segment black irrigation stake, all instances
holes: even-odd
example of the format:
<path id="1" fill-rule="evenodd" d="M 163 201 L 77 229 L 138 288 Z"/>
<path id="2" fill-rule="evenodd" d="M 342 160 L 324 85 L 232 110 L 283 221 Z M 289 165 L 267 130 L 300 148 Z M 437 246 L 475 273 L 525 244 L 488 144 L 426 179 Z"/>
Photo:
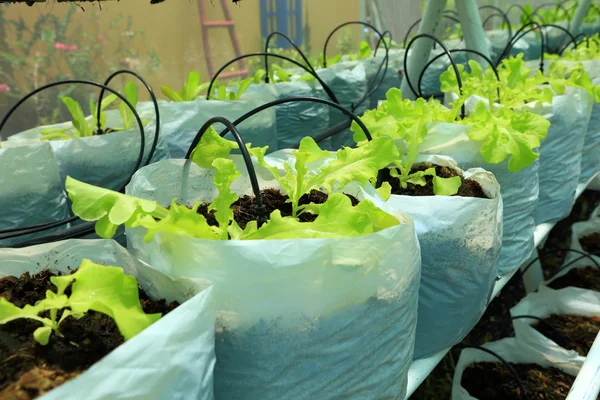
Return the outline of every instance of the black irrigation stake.
<path id="1" fill-rule="evenodd" d="M 317 74 L 314 68 L 310 63 L 310 62 L 305 55 L 297 45 L 286 35 L 280 32 L 276 31 L 269 34 L 266 40 L 265 44 L 264 53 L 269 53 L 269 46 L 271 38 L 275 36 L 280 36 L 286 40 L 297 52 L 301 57 L 306 64 L 307 68 L 308 68 L 312 71 L 313 75 Z M 265 59 L 264 64 L 266 74 L 265 75 L 265 83 L 269 83 L 269 74 L 268 55 L 265 55 Z"/>
<path id="2" fill-rule="evenodd" d="M 563 27 L 559 25 L 553 24 L 544 24 L 540 26 L 543 28 L 554 28 L 559 30 L 566 34 L 570 39 L 569 43 L 573 42 L 574 44 L 576 40 L 575 38 L 568 30 Z M 576 45 L 573 47 L 576 48 Z"/>
<path id="3" fill-rule="evenodd" d="M 558 51 L 558 55 L 562 56 L 563 54 L 568 48 L 572 43 L 573 47 L 573 50 L 577 49 L 581 43 L 585 42 L 586 43 L 586 47 L 589 48 L 589 43 L 590 39 L 588 35 L 585 33 L 580 33 L 572 38 L 562 49 Z M 578 42 L 579 37 L 584 39 L 580 42 Z"/>
<path id="4" fill-rule="evenodd" d="M 223 117 L 217 116 L 211 118 L 205 122 L 196 135 L 185 157 L 185 159 L 189 159 L 193 150 L 200 141 L 204 133 L 215 123 L 220 123 L 226 126 L 228 130 L 233 136 L 238 145 L 247 168 L 251 184 L 256 200 L 257 224 L 259 228 L 267 221 L 268 211 L 266 207 L 263 203 L 256 173 L 253 165 L 252 160 L 245 143 L 242 139 L 234 123 Z"/>
<path id="5" fill-rule="evenodd" d="M 511 320 L 524 319 L 532 319 L 537 321 L 541 324 L 545 325 L 551 329 L 555 333 L 559 339 L 556 343 L 562 347 L 566 347 L 569 339 L 565 337 L 558 329 L 548 322 L 541 318 L 536 316 L 530 315 L 519 315 L 511 317 Z"/>
<path id="6" fill-rule="evenodd" d="M 512 374 L 516 380 L 523 397 L 527 400 L 531 399 L 530 398 L 518 374 L 514 368 L 505 359 L 495 352 L 482 346 L 470 345 L 467 346 L 458 344 L 460 345 L 456 345 L 456 348 L 462 349 L 466 349 L 470 348 L 482 351 L 489 354 L 493 356 L 501 362 Z"/>
<path id="7" fill-rule="evenodd" d="M 442 48 L 444 52 L 448 57 L 455 72 L 457 78 L 457 82 L 459 87 L 459 94 L 462 95 L 462 81 L 459 70 L 455 61 L 451 53 L 441 40 L 432 35 L 428 34 L 420 34 L 413 37 L 406 48 L 406 54 L 408 54 L 410 48 L 417 39 L 424 38 L 428 38 L 439 44 Z M 404 66 L 405 78 L 411 90 L 415 96 L 424 97 L 419 87 L 419 93 L 416 92 L 414 87 L 411 82 L 408 71 L 407 60 L 408 57 L 404 56 Z M 465 118 L 466 114 L 466 110 L 464 102 L 461 107 L 461 118 Z"/>
<path id="8" fill-rule="evenodd" d="M 0 123 L 0 132 L 4 127 L 9 118 L 16 110 L 20 106 L 31 97 L 42 91 L 56 86 L 68 84 L 85 84 L 105 89 L 114 94 L 130 108 L 133 113 L 140 130 L 140 139 L 141 145 L 140 150 L 135 167 L 129 178 L 140 168 L 142 161 L 145 145 L 145 136 L 142 122 L 135 108 L 125 97 L 113 89 L 99 83 L 91 81 L 74 79 L 54 82 L 42 86 L 34 90 L 23 97 L 7 112 Z M 12 238 L 40 232 L 70 223 L 80 218 L 73 216 L 60 221 L 38 224 L 25 227 L 12 228 L 0 230 L 0 240 Z M 127 181 L 117 190 L 122 192 L 127 184 Z"/>
<path id="9" fill-rule="evenodd" d="M 342 28 L 346 26 L 353 25 L 361 25 L 365 27 L 369 28 L 377 34 L 378 38 L 382 38 L 382 33 L 376 28 L 371 24 L 366 22 L 360 21 L 350 21 L 339 25 L 332 30 L 327 37 L 324 45 L 323 52 L 323 62 L 325 69 L 327 66 L 327 47 L 329 42 L 335 33 Z M 375 57 L 377 49 L 375 49 L 373 56 Z"/>
<path id="10" fill-rule="evenodd" d="M 156 97 L 153 90 L 146 81 L 140 75 L 133 71 L 125 69 L 119 70 L 110 75 L 104 82 L 104 86 L 108 86 L 112 79 L 121 74 L 128 74 L 133 76 L 140 81 L 149 93 L 153 104 L 156 118 L 156 124 L 153 143 L 144 165 L 148 165 L 150 162 L 155 152 L 160 132 L 160 113 Z M 101 111 L 101 103 L 104 95 L 105 89 L 102 87 L 97 104 L 97 110 L 98 132 L 102 131 L 102 124 L 100 119 Z"/>
<path id="11" fill-rule="evenodd" d="M 403 42 L 403 46 L 406 50 L 409 36 L 412 31 L 422 20 L 423 19 L 418 19 L 410 26 L 405 35 Z M 460 20 L 456 17 L 450 15 L 444 14 L 441 17 L 451 20 L 456 23 L 460 24 Z"/>
<path id="12" fill-rule="evenodd" d="M 507 56 L 512 48 L 516 43 L 519 40 L 527 34 L 535 30 L 539 30 L 540 34 L 541 44 L 540 70 L 543 74 L 544 58 L 544 54 L 546 50 L 546 40 L 545 35 L 541 27 L 537 22 L 531 21 L 521 27 L 515 34 L 498 59 L 495 66 L 499 66 L 500 62 Z M 528 29 L 531 25 L 533 28 Z"/>
<path id="13" fill-rule="evenodd" d="M 481 57 L 486 60 L 486 61 L 491 67 L 499 83 L 500 81 L 499 75 L 496 68 L 490 58 L 489 58 L 480 52 L 475 50 L 467 49 L 451 49 L 449 53 L 454 53 L 463 52 L 475 54 Z M 422 80 L 424 76 L 425 72 L 432 64 L 433 62 L 447 54 L 443 53 L 440 53 L 427 63 L 423 69 L 419 77 L 418 84 L 419 92 L 422 93 L 421 88 L 422 84 Z M 498 102 L 500 105 L 500 90 L 501 89 L 497 88 Z"/>
<path id="14" fill-rule="evenodd" d="M 503 23 L 507 26 L 508 33 L 508 37 L 507 46 L 510 42 L 510 38 L 512 38 L 512 28 L 507 13 L 503 12 L 500 8 L 492 5 L 484 5 L 478 8 L 480 11 L 485 10 L 492 10 L 492 13 L 484 20 L 482 25 L 483 27 L 493 18 L 499 16 L 503 19 Z"/>
<path id="15" fill-rule="evenodd" d="M 220 74 L 230 65 L 242 59 L 251 57 L 262 56 L 267 56 L 282 59 L 291 63 L 303 69 L 307 72 L 311 74 L 321 85 L 327 94 L 334 103 L 339 103 L 335 95 L 332 91 L 318 75 L 312 70 L 312 66 L 307 67 L 292 59 L 288 57 L 273 53 L 259 52 L 254 53 L 248 53 L 234 58 L 225 64 L 216 72 L 211 81 L 208 88 L 206 99 L 210 101 L 210 97 L 214 83 Z"/>
<path id="16" fill-rule="evenodd" d="M 600 272 L 600 264 L 588 253 L 579 250 L 566 248 L 564 249 L 554 249 L 546 253 L 549 254 L 567 252 L 571 252 L 576 253 L 581 255 L 581 257 L 575 259 L 560 268 L 556 273 L 560 272 L 577 261 L 582 260 L 580 259 L 586 258 L 590 259 L 595 266 Z M 521 276 L 525 274 L 528 269 L 537 261 L 541 259 L 540 255 L 529 262 L 525 267 L 520 270 Z"/>

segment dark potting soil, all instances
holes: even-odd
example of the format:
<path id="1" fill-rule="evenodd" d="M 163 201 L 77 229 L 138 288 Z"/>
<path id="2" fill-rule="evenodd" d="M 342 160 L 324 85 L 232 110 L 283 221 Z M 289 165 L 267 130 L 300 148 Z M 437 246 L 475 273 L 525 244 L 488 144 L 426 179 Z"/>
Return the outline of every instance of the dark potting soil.
<path id="1" fill-rule="evenodd" d="M 579 239 L 579 241 L 584 251 L 588 252 L 588 253 L 600 256 L 600 232 L 598 233 L 594 233 L 583 237 Z"/>
<path id="2" fill-rule="evenodd" d="M 101 313 L 90 311 L 82 319 L 67 318 L 61 325 L 62 338 L 52 334 L 49 343 L 45 346 L 39 345 L 33 338 L 33 332 L 42 324 L 30 319 L 19 319 L 0 326 L 0 398 L 26 400 L 35 398 L 79 375 L 124 342 L 113 319 Z M 32 305 L 45 298 L 46 290 L 57 290 L 49 280 L 55 273 L 46 270 L 34 275 L 26 273 L 19 278 L 9 276 L 0 279 L 0 295 L 20 308 L 28 304 Z M 139 297 L 144 312 L 166 314 L 180 305 L 176 302 L 167 305 L 164 299 L 156 301 L 149 298 L 143 290 L 139 287 Z M 69 295 L 69 287 L 65 293 Z"/>
<path id="3" fill-rule="evenodd" d="M 279 210 L 283 217 L 292 216 L 292 208 L 291 203 L 287 203 L 288 196 L 276 189 L 269 188 L 261 191 L 262 200 L 268 211 L 268 216 L 275 210 Z M 243 230 L 248 222 L 257 220 L 257 216 L 255 211 L 256 201 L 254 196 L 244 195 L 232 204 L 232 208 L 234 215 L 234 219 Z M 328 199 L 328 195 L 317 190 L 313 190 L 309 193 L 302 196 L 299 201 L 299 205 L 306 205 L 311 203 L 318 204 L 322 204 Z M 206 217 L 209 225 L 214 226 L 218 225 L 213 213 L 208 211 L 209 204 L 202 204 L 198 209 L 198 213 Z M 298 215 L 299 222 L 311 222 L 315 220 L 317 216 L 310 213 L 306 212 Z M 353 207 L 360 201 L 351 195 L 347 195 L 351 200 Z"/>
<path id="4" fill-rule="evenodd" d="M 596 291 L 600 291 L 600 271 L 593 267 L 589 267 L 582 268 L 576 268 L 571 270 L 564 275 L 551 282 L 548 286 L 554 289 L 560 289 L 568 287 L 574 287 Z"/>
<path id="5" fill-rule="evenodd" d="M 554 314 L 549 317 L 542 320 L 545 322 L 537 322 L 531 325 L 538 331 L 564 348 L 571 350 L 575 350 L 580 356 L 586 356 L 592 345 L 600 329 L 600 318 L 594 317 Z"/>
<path id="6" fill-rule="evenodd" d="M 398 195 L 419 196 L 434 196 L 433 183 L 433 176 L 425 176 L 427 184 L 423 186 L 415 185 L 411 183 L 407 184 L 406 190 L 400 186 L 400 179 L 391 177 L 389 168 L 383 169 L 383 180 L 391 184 L 392 190 L 392 194 Z M 473 180 L 461 178 L 462 184 L 458 191 L 457 196 L 465 197 L 484 198 L 489 198 L 483 191 L 479 183 Z M 444 178 L 450 178 L 459 175 L 453 170 L 446 167 L 430 164 L 425 164 L 411 168 L 411 173 L 422 171 L 435 166 L 437 176 Z"/>
<path id="7" fill-rule="evenodd" d="M 515 377 L 507 367 L 500 363 L 494 362 L 483 362 L 470 365 L 465 370 L 462 377 L 461 384 L 472 396 L 480 400 L 513 400 L 527 399 L 562 400 L 566 398 L 575 378 L 555 368 L 544 368 L 536 364 L 510 364 L 515 370 L 529 397 L 523 396 Z"/>

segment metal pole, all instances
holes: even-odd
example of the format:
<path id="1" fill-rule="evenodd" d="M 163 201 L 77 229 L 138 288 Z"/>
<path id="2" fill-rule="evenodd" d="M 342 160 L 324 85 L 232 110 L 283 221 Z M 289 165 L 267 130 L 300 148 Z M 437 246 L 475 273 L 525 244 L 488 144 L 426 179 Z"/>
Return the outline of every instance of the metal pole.
<path id="1" fill-rule="evenodd" d="M 420 74 L 425 65 L 429 59 L 434 41 L 425 38 L 417 40 L 411 50 L 408 60 L 408 71 L 404 71 L 405 74 L 410 74 L 409 79 L 413 82 L 417 82 Z M 445 0 L 429 0 L 422 20 L 419 29 L 418 34 L 428 34 L 435 35 L 442 21 L 442 17 L 447 1 Z M 416 95 L 411 90 L 405 78 L 401 86 L 403 97 L 414 100 L 416 99 Z"/>
<path id="2" fill-rule="evenodd" d="M 576 36 L 579 32 L 581 24 L 585 16 L 589 10 L 591 4 L 591 0 L 580 0 L 576 11 L 572 21 L 571 20 L 570 29 L 573 35 Z"/>
<path id="3" fill-rule="evenodd" d="M 456 5 L 461 23 L 466 48 L 472 50 L 478 51 L 489 58 L 489 51 L 487 43 L 485 39 L 485 35 L 476 0 L 456 0 Z M 470 55 L 471 58 L 478 62 L 484 67 L 486 61 L 475 55 Z"/>

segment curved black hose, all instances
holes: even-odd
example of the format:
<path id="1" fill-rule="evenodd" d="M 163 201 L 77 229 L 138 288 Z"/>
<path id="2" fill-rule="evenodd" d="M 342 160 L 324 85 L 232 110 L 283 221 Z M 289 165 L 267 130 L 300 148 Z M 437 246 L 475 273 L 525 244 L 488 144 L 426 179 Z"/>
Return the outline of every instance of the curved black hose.
<path id="1" fill-rule="evenodd" d="M 272 37 L 277 35 L 283 37 L 297 52 L 301 57 L 306 64 L 307 67 L 312 71 L 315 76 L 316 72 L 310 62 L 305 55 L 301 50 L 288 36 L 280 32 L 276 31 L 269 34 L 266 40 L 265 44 L 264 53 L 269 53 L 269 44 Z M 269 83 L 269 74 L 268 55 L 265 55 L 265 60 L 264 64 L 265 68 L 265 83 Z"/>
<path id="2" fill-rule="evenodd" d="M 406 48 L 407 46 L 408 39 L 412 31 L 422 20 L 423 19 L 418 19 L 411 25 L 405 35 L 403 42 L 403 47 Z M 443 13 L 442 17 L 445 18 L 449 19 L 456 23 L 460 24 L 460 20 L 457 18 Z"/>
<path id="3" fill-rule="evenodd" d="M 121 74 L 129 74 L 137 78 L 143 85 L 149 93 L 153 103 L 156 119 L 156 124 L 153 143 L 144 165 L 148 165 L 150 162 L 155 152 L 160 132 L 160 113 L 156 97 L 153 90 L 146 81 L 140 75 L 133 71 L 125 69 L 116 71 L 105 80 L 104 85 L 107 86 L 113 78 Z M 102 128 L 100 119 L 101 113 L 101 104 L 105 90 L 103 87 L 100 92 L 99 98 L 97 103 L 98 107 L 97 112 L 98 129 L 100 132 Z"/>
<path id="4" fill-rule="evenodd" d="M 211 92 L 215 81 L 222 72 L 230 65 L 242 59 L 251 57 L 260 56 L 267 56 L 282 59 L 291 63 L 303 69 L 307 72 L 311 74 L 321 85 L 327 94 L 333 102 L 339 103 L 336 97 L 332 91 L 314 71 L 296 61 L 290 58 L 277 54 L 261 52 L 256 52 L 254 53 L 248 53 L 234 58 L 222 66 L 215 74 L 211 80 L 208 88 L 206 100 L 210 99 Z"/>
<path id="5" fill-rule="evenodd" d="M 327 37 L 324 45 L 323 52 L 323 62 L 325 69 L 327 66 L 327 47 L 330 40 L 335 33 L 342 28 L 346 26 L 353 25 L 361 25 L 369 28 L 375 32 L 378 36 L 378 38 L 382 38 L 382 34 L 378 30 L 378 29 L 371 24 L 366 22 L 360 21 L 350 21 L 339 25 L 332 30 Z M 373 55 L 374 57 L 376 54 L 376 50 Z"/>
<path id="6" fill-rule="evenodd" d="M 140 138 L 141 146 L 135 167 L 129 178 L 140 168 L 142 161 L 145 145 L 145 136 L 142 122 L 135 108 L 125 97 L 113 89 L 109 87 L 96 82 L 84 80 L 74 79 L 54 82 L 44 85 L 34 90 L 23 97 L 19 101 L 13 105 L 0 122 L 0 133 L 15 110 L 31 97 L 46 89 L 65 84 L 86 84 L 105 89 L 114 94 L 130 108 L 133 113 L 140 130 Z M 60 221 L 55 221 L 47 223 L 38 224 L 25 227 L 12 228 L 0 230 L 0 240 L 12 238 L 40 232 L 70 223 L 80 218 L 73 216 Z M 127 180 L 117 191 L 123 191 L 128 182 Z"/>
<path id="7" fill-rule="evenodd" d="M 555 327 L 551 324 L 543 319 L 542 318 L 531 315 L 517 315 L 519 316 L 515 316 L 511 317 L 511 320 L 524 319 L 532 319 L 536 320 L 540 323 L 545 325 L 551 329 L 557 336 L 557 337 L 561 339 L 557 342 L 557 344 L 562 347 L 566 347 L 567 342 L 568 344 L 568 339 Z"/>
<path id="8" fill-rule="evenodd" d="M 490 58 L 489 58 L 480 52 L 475 50 L 467 49 L 452 49 L 449 53 L 463 52 L 475 54 L 481 57 L 486 60 L 491 67 L 499 83 L 500 81 L 499 75 L 496 68 Z M 427 63 L 423 69 L 419 77 L 418 84 L 419 92 L 422 93 L 421 89 L 422 83 L 422 79 L 427 68 L 434 62 L 445 55 L 445 53 L 440 53 Z M 498 100 L 499 105 L 500 103 L 500 90 L 498 86 L 497 90 Z"/>
<path id="9" fill-rule="evenodd" d="M 506 57 L 512 48 L 516 43 L 519 40 L 527 34 L 535 30 L 539 30 L 541 39 L 541 49 L 540 66 L 540 70 L 543 74 L 544 54 L 546 50 L 546 40 L 545 35 L 541 27 L 537 22 L 531 21 L 521 27 L 514 35 L 509 43 L 505 48 L 496 62 L 496 66 L 498 66 L 502 60 Z M 526 27 L 527 28 L 531 26 L 535 26 L 529 29 L 525 31 Z"/>
<path id="10" fill-rule="evenodd" d="M 459 88 L 459 94 L 462 95 L 462 80 L 456 63 L 450 52 L 443 42 L 438 39 L 434 36 L 429 34 L 420 34 L 413 37 L 406 48 L 406 54 L 408 54 L 410 48 L 415 41 L 420 38 L 428 38 L 439 44 L 442 48 L 444 52 L 448 57 L 454 70 L 457 77 L 457 81 Z M 410 88 L 415 96 L 423 97 L 419 87 L 419 93 L 416 92 L 415 89 L 410 80 L 409 75 L 407 63 L 407 58 L 405 55 L 404 60 L 404 66 L 405 78 Z M 466 114 L 466 110 L 464 102 L 461 107 L 461 118 L 465 118 Z"/>
<path id="11" fill-rule="evenodd" d="M 542 28 L 546 27 L 553 28 L 557 29 L 568 35 L 571 40 L 568 43 L 575 42 L 575 38 L 574 37 L 568 30 L 563 27 L 559 25 L 553 24 L 545 24 L 541 25 Z"/>
<path id="12" fill-rule="evenodd" d="M 529 396 L 518 374 L 514 368 L 502 357 L 495 352 L 491 350 L 481 346 L 471 345 L 459 345 L 455 346 L 460 349 L 464 349 L 471 348 L 479 350 L 489 354 L 496 358 L 509 370 L 516 380 L 522 393 L 522 395 L 525 399 L 529 399 Z"/>
<path id="13" fill-rule="evenodd" d="M 539 17 L 542 24 L 546 25 L 546 23 L 543 19 L 538 13 L 541 9 L 547 7 L 552 6 L 552 7 L 556 6 L 556 10 L 558 10 L 562 9 L 565 13 L 566 16 L 568 16 L 568 12 L 567 10 L 562 3 L 558 2 L 559 3 L 545 3 L 540 5 L 534 9 L 531 16 L 532 19 L 534 15 Z"/>
<path id="14" fill-rule="evenodd" d="M 260 189 L 256 173 L 253 165 L 252 160 L 245 143 L 242 139 L 236 127 L 232 122 L 225 118 L 220 116 L 215 116 L 206 121 L 199 130 L 193 141 L 197 145 L 200 141 L 204 133 L 215 123 L 220 123 L 226 126 L 231 133 L 238 145 L 248 172 L 252 189 L 256 199 L 256 204 L 255 208 L 257 216 L 258 228 L 267 221 L 268 211 L 262 200 Z M 192 146 L 188 151 L 184 159 L 189 159 L 193 150 L 197 146 Z"/>
<path id="15" fill-rule="evenodd" d="M 483 23 L 484 28 L 486 24 L 492 17 L 499 16 L 502 18 L 507 27 L 509 40 L 512 36 L 512 28 L 507 13 L 503 12 L 499 7 L 491 5 L 483 5 L 479 7 L 479 11 L 484 10 L 488 10 L 488 9 L 493 11 L 486 19 Z M 507 44 L 508 46 L 508 41 Z"/>
<path id="16" fill-rule="evenodd" d="M 546 255 L 554 253 L 569 252 L 577 253 L 583 256 L 574 260 L 573 260 L 560 268 L 557 272 L 558 273 L 575 262 L 581 259 L 585 258 L 589 258 L 600 272 L 600 264 L 588 253 L 578 250 L 574 249 L 570 249 L 564 248 L 566 249 L 554 249 L 547 252 L 546 251 Z M 537 261 L 542 258 L 539 256 L 530 261 L 525 267 L 520 270 L 521 275 L 524 275 L 529 268 Z"/>
<path id="17" fill-rule="evenodd" d="M 573 47 L 573 50 L 577 49 L 580 43 L 586 42 L 586 47 L 589 48 L 589 40 L 590 40 L 589 36 L 585 33 L 580 33 L 572 38 L 562 49 L 558 51 L 558 55 L 562 56 L 563 54 L 568 48 L 572 43 Z M 578 43 L 577 40 L 583 37 L 584 40 Z"/>

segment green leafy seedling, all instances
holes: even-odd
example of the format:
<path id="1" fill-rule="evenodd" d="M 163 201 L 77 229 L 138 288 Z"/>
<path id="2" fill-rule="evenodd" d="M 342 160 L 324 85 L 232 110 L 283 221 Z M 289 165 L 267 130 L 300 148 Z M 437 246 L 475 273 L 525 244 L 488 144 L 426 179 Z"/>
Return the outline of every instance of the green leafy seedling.
<path id="1" fill-rule="evenodd" d="M 182 102 L 193 101 L 197 99 L 200 94 L 208 88 L 210 84 L 209 82 L 203 83 L 200 82 L 200 73 L 193 71 L 189 73 L 187 80 L 183 85 L 182 90 L 178 92 L 167 86 L 162 86 L 161 89 L 162 93 L 171 100 L 175 102 Z"/>
<path id="2" fill-rule="evenodd" d="M 68 317 L 79 319 L 84 316 L 90 310 L 106 314 L 114 320 L 120 332 L 127 341 L 159 319 L 162 314 L 144 314 L 140 303 L 137 282 L 134 277 L 126 275 L 122 269 L 118 267 L 104 266 L 96 264 L 85 258 L 76 272 L 70 275 L 50 277 L 51 281 L 56 287 L 56 293 L 50 290 L 46 291 L 46 298 L 33 305 L 27 305 L 22 308 L 16 306 L 4 298 L 0 298 L 0 324 L 5 324 L 12 321 L 23 318 L 39 321 L 43 325 L 36 329 L 33 335 L 35 340 L 42 345 L 47 345 L 52 333 L 62 338 L 60 326 Z M 71 295 L 67 296 L 64 291 L 71 285 Z M 39 315 L 47 311 L 51 314 L 48 318 Z M 62 315 L 58 319 L 58 313 L 62 309 Z"/>

